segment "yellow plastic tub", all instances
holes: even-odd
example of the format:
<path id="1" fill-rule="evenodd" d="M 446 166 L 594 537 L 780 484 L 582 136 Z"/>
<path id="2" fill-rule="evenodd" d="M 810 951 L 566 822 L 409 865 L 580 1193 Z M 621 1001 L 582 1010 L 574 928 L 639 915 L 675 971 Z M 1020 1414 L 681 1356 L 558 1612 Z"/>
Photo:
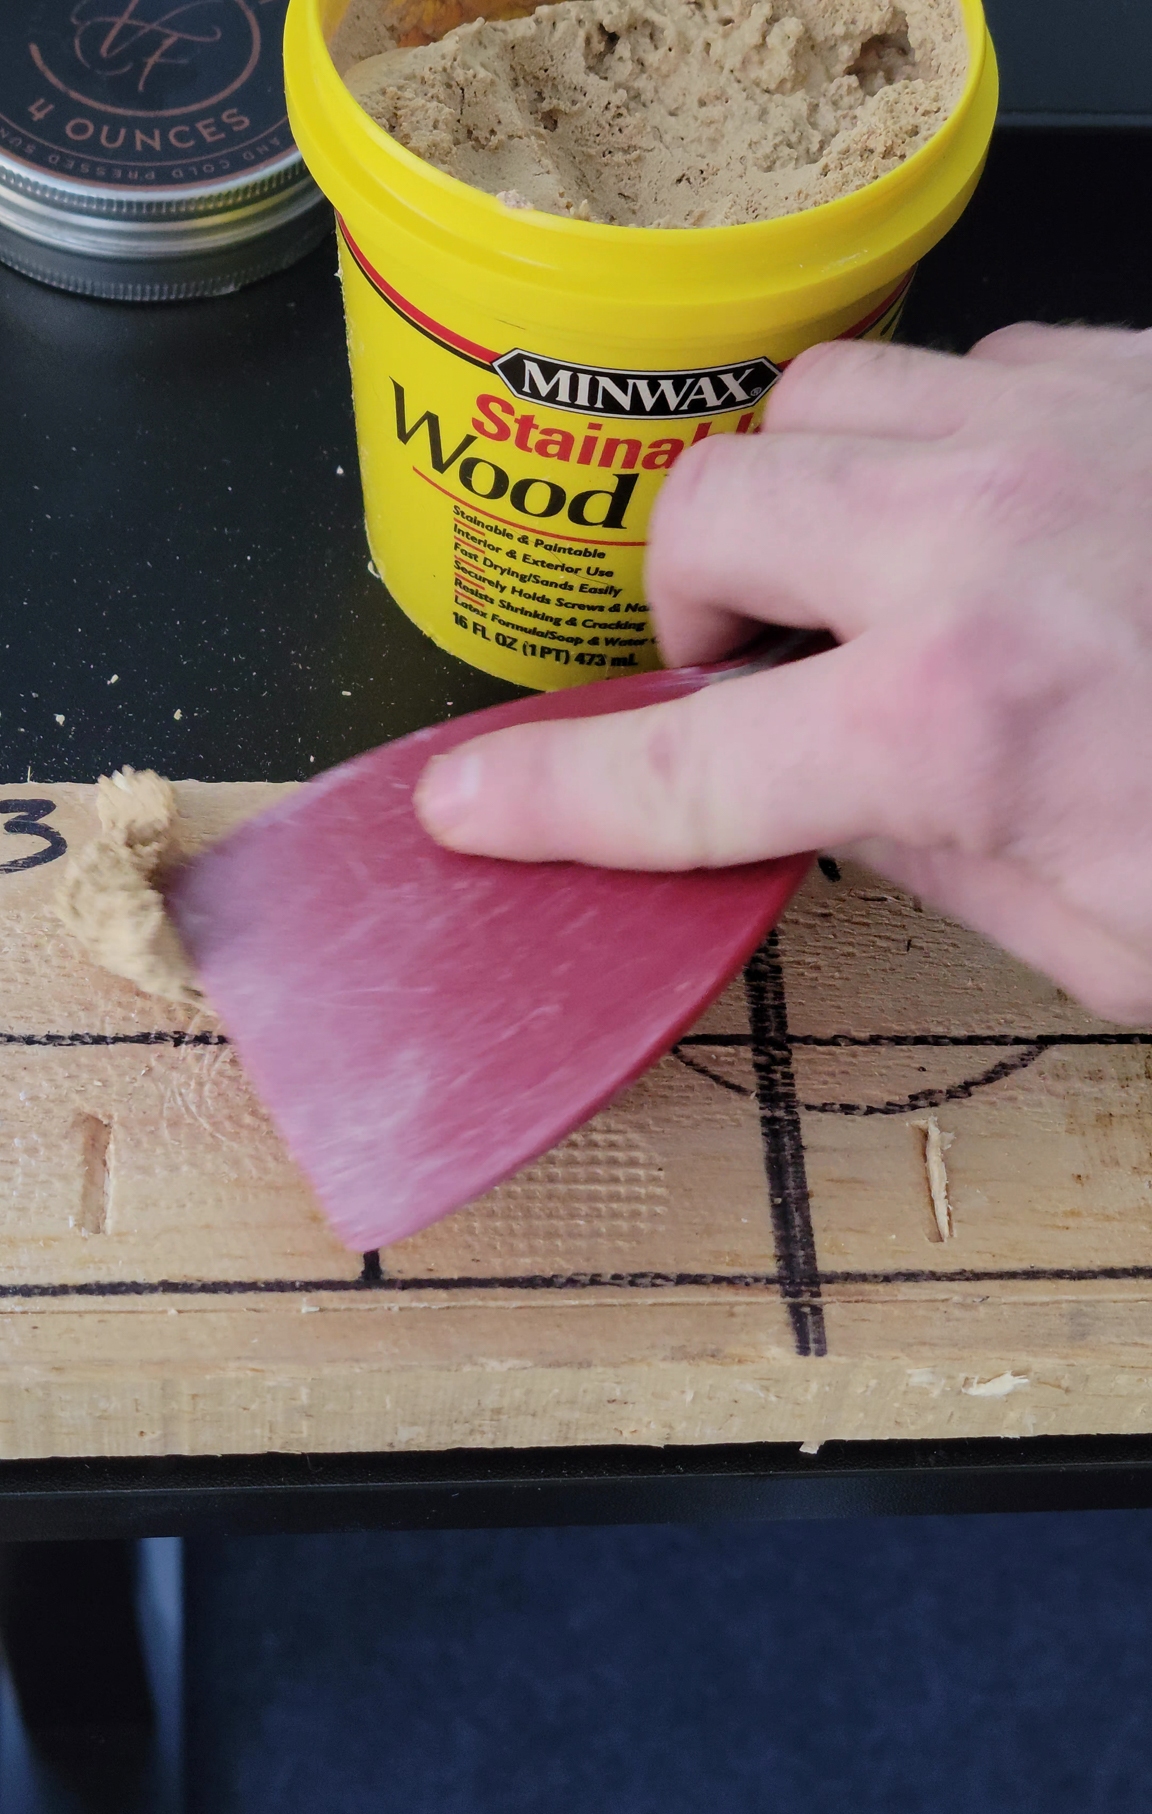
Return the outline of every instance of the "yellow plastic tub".
<path id="1" fill-rule="evenodd" d="M 358 106 L 338 76 L 326 47 L 347 0 L 290 0 L 285 39 L 285 69 L 291 126 L 307 166 L 336 209 L 368 535 L 374 561 L 396 602 L 438 644 L 488 673 L 541 690 L 660 665 L 644 601 L 642 569 L 646 523 L 662 476 L 685 446 L 710 434 L 753 430 L 778 369 L 806 347 L 837 336 L 889 336 L 917 261 L 952 226 L 971 196 L 985 157 L 997 106 L 997 68 L 979 0 L 960 0 L 970 44 L 969 78 L 954 113 L 930 141 L 897 169 L 842 199 L 781 219 L 744 225 L 691 229 L 624 228 L 517 210 L 441 172 L 397 143 Z"/>

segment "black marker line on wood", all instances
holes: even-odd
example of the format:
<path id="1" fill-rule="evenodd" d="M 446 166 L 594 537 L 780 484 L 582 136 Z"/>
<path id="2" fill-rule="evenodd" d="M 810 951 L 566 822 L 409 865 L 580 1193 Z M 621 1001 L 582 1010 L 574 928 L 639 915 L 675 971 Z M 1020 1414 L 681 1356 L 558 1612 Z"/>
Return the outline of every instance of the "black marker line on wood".
<path id="1" fill-rule="evenodd" d="M 0 1282 L 0 1300 L 99 1299 L 181 1296 L 194 1297 L 285 1296 L 368 1292 L 414 1293 L 580 1292 L 590 1290 L 648 1291 L 690 1288 L 725 1289 L 740 1293 L 785 1291 L 787 1281 L 782 1273 L 652 1273 L 401 1276 L 383 1272 L 378 1280 L 364 1277 L 299 1279 L 273 1278 L 171 1280 L 89 1280 L 74 1282 Z M 894 1285 L 942 1285 L 1023 1282 L 1059 1282 L 1105 1284 L 1121 1281 L 1152 1283 L 1152 1264 L 1087 1268 L 1050 1267 L 865 1270 L 829 1270 L 817 1274 L 815 1286 L 888 1287 Z"/>
<path id="2" fill-rule="evenodd" d="M 133 1046 L 207 1047 L 228 1046 L 231 1042 L 223 1033 L 152 1030 L 145 1032 L 110 1034 L 81 1031 L 66 1032 L 20 1033 L 0 1030 L 0 1046 L 71 1048 Z"/>
<path id="3" fill-rule="evenodd" d="M 690 1071 L 728 1092 L 749 1099 L 755 1094 L 753 1090 L 734 1080 L 724 1076 L 690 1056 L 678 1046 L 673 1047 L 670 1055 Z"/>
<path id="4" fill-rule="evenodd" d="M 1045 1048 L 1037 1044 L 1019 1049 L 1010 1057 L 999 1061 L 981 1073 L 952 1085 L 915 1091 L 904 1097 L 877 1104 L 829 1101 L 816 1103 L 803 1102 L 798 1105 L 804 1113 L 852 1117 L 899 1116 L 970 1099 L 978 1090 L 988 1087 L 1028 1068 L 1040 1058 Z"/>
<path id="5" fill-rule="evenodd" d="M 847 1117 L 899 1116 L 970 1099 L 975 1093 L 1022 1071 L 1037 1061 L 1048 1048 L 1038 1043 L 1018 1048 L 1011 1057 L 999 1061 L 981 1073 L 950 1085 L 924 1089 L 881 1103 L 833 1101 L 798 1103 L 799 1110 L 806 1113 Z M 686 1042 L 680 1041 L 670 1055 L 691 1071 L 729 1093 L 750 1097 L 753 1091 L 715 1071 L 681 1048 Z M 702 1049 L 699 1040 L 695 1049 Z"/>
<path id="6" fill-rule="evenodd" d="M 1044 1051 L 1066 1047 L 1078 1048 L 1107 1047 L 1152 1047 L 1152 1032 L 1034 1033 L 1030 1034 L 974 1033 L 957 1034 L 931 1033 L 807 1034 L 790 1031 L 786 1043 L 791 1048 L 833 1049 L 976 1048 L 1037 1048 Z M 676 1043 L 684 1047 L 750 1047 L 753 1043 L 751 1034 L 727 1033 L 688 1033 Z"/>
<path id="7" fill-rule="evenodd" d="M 789 1312 L 798 1355 L 822 1358 L 828 1350 L 809 1197 L 804 1147 L 788 1029 L 785 989 L 777 934 L 774 930 L 746 967 L 745 978 L 762 1135 L 776 1255 L 782 1293 Z"/>
<path id="8" fill-rule="evenodd" d="M 1152 1047 L 1152 1032 L 1112 1032 L 1015 1034 L 993 1033 L 946 1034 L 938 1033 L 805 1034 L 790 1032 L 780 1048 L 848 1049 L 863 1048 L 1036 1048 Z M 230 1045 L 228 1035 L 219 1032 L 168 1030 L 109 1034 L 82 1030 L 34 1033 L 0 1030 L 0 1046 L 75 1048 L 129 1046 L 213 1047 Z M 754 1042 L 750 1033 L 687 1033 L 676 1043 L 680 1047 L 750 1048 Z"/>

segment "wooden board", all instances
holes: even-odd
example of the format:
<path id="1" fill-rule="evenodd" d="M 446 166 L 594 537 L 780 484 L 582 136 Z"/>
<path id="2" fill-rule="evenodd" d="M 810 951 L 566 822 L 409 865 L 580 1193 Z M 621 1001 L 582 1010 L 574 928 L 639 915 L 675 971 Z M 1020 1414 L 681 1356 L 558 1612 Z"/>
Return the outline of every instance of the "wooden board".
<path id="1" fill-rule="evenodd" d="M 673 1055 L 554 1153 L 469 1209 L 379 1255 L 350 1255 L 335 1242 L 211 1017 L 172 1010 L 89 966 L 58 926 L 51 907 L 61 851 L 94 835 L 92 789 L 29 783 L 3 789 L 0 841 L 0 1454 L 10 1456 L 404 1449 L 618 1442 L 666 1443 L 1152 1430 L 1152 1037 L 1095 1022 L 1053 987 L 869 875 L 814 876 L 778 933 Z M 271 786 L 182 784 L 180 804 L 193 837 L 209 838 L 276 796 Z M 955 1235 L 940 1241 L 929 1193 L 922 1123 L 931 1112 L 954 1141 L 946 1156 Z"/>

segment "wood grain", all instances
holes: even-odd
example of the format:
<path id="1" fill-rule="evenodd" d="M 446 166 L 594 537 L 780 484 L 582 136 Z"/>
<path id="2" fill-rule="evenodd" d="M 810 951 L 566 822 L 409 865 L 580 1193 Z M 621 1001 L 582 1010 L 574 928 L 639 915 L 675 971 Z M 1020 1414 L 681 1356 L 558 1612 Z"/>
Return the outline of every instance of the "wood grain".
<path id="1" fill-rule="evenodd" d="M 466 1210 L 377 1256 L 351 1255 L 335 1241 L 211 1016 L 173 1009 L 90 967 L 57 924 L 50 904 L 60 869 L 43 827 L 77 847 L 95 832 L 91 788 L 26 783 L 3 788 L 0 871 L 0 1455 L 15 1456 L 375 1449 L 1144 1431 L 1152 1429 L 1152 1037 L 1096 1022 L 1045 981 L 863 872 L 813 876 L 775 938 L 673 1054 L 556 1151 Z M 188 843 L 206 841 L 278 795 L 269 785 L 178 785 Z M 924 1121 L 931 1112 L 945 1133 L 953 1238 L 941 1241 L 925 1171 Z"/>

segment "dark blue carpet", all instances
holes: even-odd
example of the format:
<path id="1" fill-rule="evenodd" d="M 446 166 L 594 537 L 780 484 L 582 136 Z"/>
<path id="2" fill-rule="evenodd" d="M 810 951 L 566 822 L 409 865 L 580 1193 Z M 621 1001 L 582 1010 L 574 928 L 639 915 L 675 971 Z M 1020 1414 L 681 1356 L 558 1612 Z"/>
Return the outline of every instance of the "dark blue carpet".
<path id="1" fill-rule="evenodd" d="M 641 1814 L 1148 1814 L 1152 1794 L 1152 1514 L 1115 1514 L 257 1539 L 188 1546 L 189 1736 L 192 1814 Z"/>

